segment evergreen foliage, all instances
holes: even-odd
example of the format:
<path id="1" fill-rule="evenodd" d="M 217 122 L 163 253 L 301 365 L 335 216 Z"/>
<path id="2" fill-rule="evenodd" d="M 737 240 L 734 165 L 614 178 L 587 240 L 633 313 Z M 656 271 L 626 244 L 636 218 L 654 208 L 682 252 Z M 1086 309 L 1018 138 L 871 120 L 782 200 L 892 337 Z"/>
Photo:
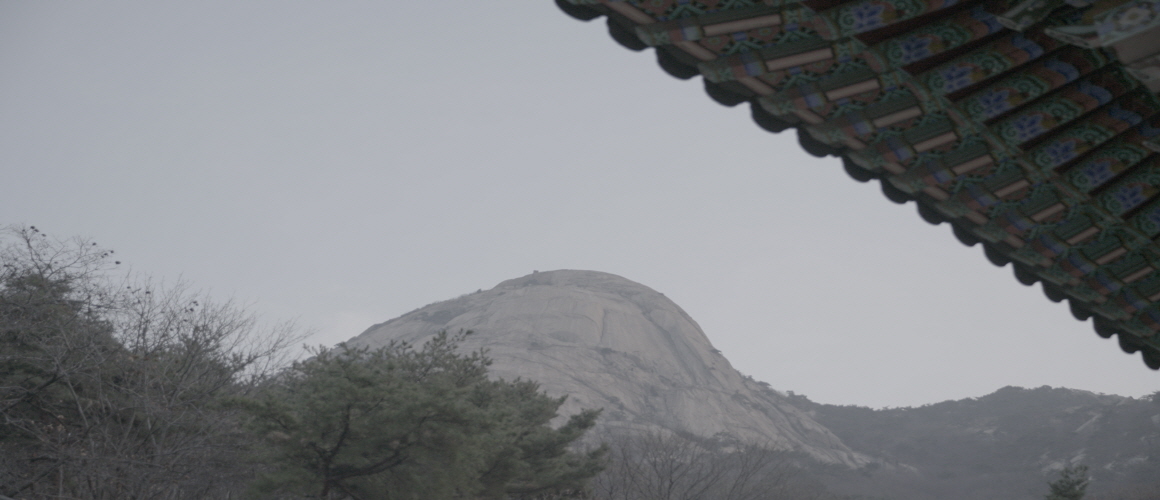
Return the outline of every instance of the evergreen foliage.
<path id="1" fill-rule="evenodd" d="M 109 252 L 83 240 L 53 240 L 32 226 L 0 233 L 0 496 L 21 498 L 150 499 L 224 497 L 248 477 L 242 455 L 249 440 L 239 432 L 239 412 L 222 407 L 225 398 L 243 396 L 250 385 L 270 372 L 284 346 L 297 342 L 291 327 L 275 328 L 267 336 L 259 332 L 251 315 L 228 303 L 218 305 L 179 286 L 162 289 L 140 280 L 113 281 L 108 271 L 116 266 Z"/>
<path id="2" fill-rule="evenodd" d="M 268 470 L 253 488 L 254 496 L 275 498 L 368 499 L 518 498 L 549 494 L 559 497 L 583 494 L 585 481 L 601 471 L 604 448 L 581 454 L 568 451 L 568 446 L 594 424 L 599 411 L 583 411 L 556 430 L 547 426 L 564 400 L 547 397 L 533 381 L 489 380 L 486 375 L 490 362 L 481 351 L 459 356 L 456 350 L 465 333 L 449 337 L 444 331 L 419 349 L 400 341 L 375 350 L 345 346 L 316 350 L 312 358 L 296 363 L 249 408 L 254 416 L 251 427 L 268 442 Z"/>
<path id="3" fill-rule="evenodd" d="M 568 449 L 594 423 L 599 411 L 583 411 L 555 430 L 548 425 L 564 400 L 547 397 L 533 381 L 488 380 L 488 359 L 481 353 L 455 354 L 460 336 L 439 335 L 420 350 L 399 342 L 377 350 L 341 348 L 315 350 L 314 357 L 283 369 L 282 354 L 302 337 L 290 324 L 261 330 L 253 316 L 229 303 L 216 303 L 179 285 L 163 288 L 116 273 L 112 253 L 84 240 L 54 240 L 30 226 L 0 231 L 0 499 L 171 499 L 234 498 L 246 488 L 259 497 L 340 499 L 559 498 L 584 494 L 587 480 L 602 470 L 604 448 L 578 454 Z"/>
<path id="4" fill-rule="evenodd" d="M 1050 493 L 1044 497 L 1047 500 L 1082 500 L 1085 495 L 1088 484 L 1090 480 L 1088 474 L 1088 467 L 1083 465 L 1073 467 L 1069 466 L 1064 468 L 1060 473 L 1059 479 L 1049 484 Z"/>

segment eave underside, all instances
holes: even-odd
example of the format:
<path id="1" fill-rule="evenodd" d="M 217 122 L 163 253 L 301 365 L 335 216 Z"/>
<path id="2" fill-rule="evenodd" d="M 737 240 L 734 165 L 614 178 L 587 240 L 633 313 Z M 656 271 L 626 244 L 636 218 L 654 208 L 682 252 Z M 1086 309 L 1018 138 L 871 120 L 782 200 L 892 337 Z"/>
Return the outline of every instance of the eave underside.
<path id="1" fill-rule="evenodd" d="M 922 219 L 933 224 L 951 223 L 957 238 L 967 246 L 982 245 L 989 260 L 1000 267 L 1010 264 L 1018 281 L 1029 286 L 1038 282 L 1052 302 L 1068 301 L 1073 315 L 1081 321 L 1091 318 L 1100 337 L 1116 337 L 1123 351 L 1141 354 L 1147 367 L 1160 370 L 1160 173 L 1160 15 L 1160 2 L 1126 2 L 975 0 L 804 0 L 555 0 L 562 10 L 581 21 L 606 16 L 611 37 L 630 50 L 655 49 L 660 67 L 678 79 L 702 76 L 708 96 L 726 106 L 749 103 L 755 123 L 773 133 L 795 127 L 803 149 L 816 156 L 840 156 L 849 175 L 860 182 L 879 181 L 886 197 L 896 203 L 914 202 Z"/>

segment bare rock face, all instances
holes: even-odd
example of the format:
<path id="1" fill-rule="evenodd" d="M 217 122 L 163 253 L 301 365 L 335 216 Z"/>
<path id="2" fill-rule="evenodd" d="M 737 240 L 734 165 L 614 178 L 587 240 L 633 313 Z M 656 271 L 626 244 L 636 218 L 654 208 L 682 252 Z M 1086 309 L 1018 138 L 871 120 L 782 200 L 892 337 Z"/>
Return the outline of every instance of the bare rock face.
<path id="1" fill-rule="evenodd" d="M 604 408 L 598 427 L 605 429 L 664 429 L 706 436 L 727 436 L 746 442 L 802 451 L 822 461 L 859 468 L 872 460 L 847 448 L 833 433 L 787 402 L 783 395 L 738 373 L 713 346 L 697 324 L 680 307 L 652 289 L 612 274 L 589 271 L 560 270 L 533 274 L 501 283 L 494 288 L 427 306 L 370 328 L 347 344 L 377 348 L 396 338 L 419 345 L 440 330 L 473 330 L 463 345 L 464 350 L 488 349 L 493 376 L 509 379 L 535 379 L 549 395 L 569 397 L 561 409 L 562 417 L 586 408 Z"/>

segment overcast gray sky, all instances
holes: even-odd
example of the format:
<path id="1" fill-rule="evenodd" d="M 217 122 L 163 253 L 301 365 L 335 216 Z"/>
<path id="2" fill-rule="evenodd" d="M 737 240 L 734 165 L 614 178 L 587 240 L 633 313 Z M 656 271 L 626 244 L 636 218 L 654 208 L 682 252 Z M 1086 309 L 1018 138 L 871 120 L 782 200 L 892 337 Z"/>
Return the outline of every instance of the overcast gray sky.
<path id="1" fill-rule="evenodd" d="M 922 223 L 913 205 L 897 206 L 883 198 L 876 183 L 862 185 L 845 176 L 837 159 L 815 159 L 801 151 L 792 132 L 771 135 L 753 125 L 744 106 L 728 109 L 709 101 L 698 80 L 678 81 L 661 72 L 651 52 L 631 53 L 608 38 L 603 20 L 583 24 L 559 12 L 550 0 L 467 2 L 128 1 L 88 2 L 12 0 L 0 4 L 0 223 L 33 224 L 58 237 L 86 236 L 115 251 L 128 267 L 169 281 L 182 277 L 222 298 L 235 297 L 271 320 L 294 318 L 318 331 L 310 343 L 333 344 L 410 310 L 539 270 L 588 269 L 615 273 L 663 292 L 690 313 L 739 371 L 826 403 L 903 407 L 985 394 L 1006 385 L 1069 387 L 1136 397 L 1160 390 L 1160 377 L 1042 295 L 986 261 L 980 247 L 964 248 L 944 226 Z"/>

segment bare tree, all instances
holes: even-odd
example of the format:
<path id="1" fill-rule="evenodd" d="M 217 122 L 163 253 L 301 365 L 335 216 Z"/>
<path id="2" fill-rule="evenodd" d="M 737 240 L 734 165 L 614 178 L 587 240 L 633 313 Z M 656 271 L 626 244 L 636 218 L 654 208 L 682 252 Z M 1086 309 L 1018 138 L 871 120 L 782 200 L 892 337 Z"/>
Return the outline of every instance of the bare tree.
<path id="1" fill-rule="evenodd" d="M 827 491 L 796 464 L 803 459 L 792 453 L 750 444 L 724 443 L 706 439 L 679 436 L 671 433 L 646 432 L 633 434 L 625 433 L 608 438 L 611 442 L 608 467 L 593 483 L 594 497 L 600 500 L 764 500 L 784 499 L 806 500 L 827 498 Z"/>
<path id="2" fill-rule="evenodd" d="M 34 228 L 17 228 L 2 237 L 0 281 L 0 495 L 19 498 L 165 499 L 223 497 L 246 479 L 246 467 L 239 467 L 246 442 L 236 411 L 226 403 L 268 375 L 301 336 L 291 324 L 259 329 L 254 316 L 232 302 L 216 303 L 182 285 L 167 288 L 132 279 L 113 280 L 111 254 L 84 240 L 59 241 L 48 238 Z"/>

